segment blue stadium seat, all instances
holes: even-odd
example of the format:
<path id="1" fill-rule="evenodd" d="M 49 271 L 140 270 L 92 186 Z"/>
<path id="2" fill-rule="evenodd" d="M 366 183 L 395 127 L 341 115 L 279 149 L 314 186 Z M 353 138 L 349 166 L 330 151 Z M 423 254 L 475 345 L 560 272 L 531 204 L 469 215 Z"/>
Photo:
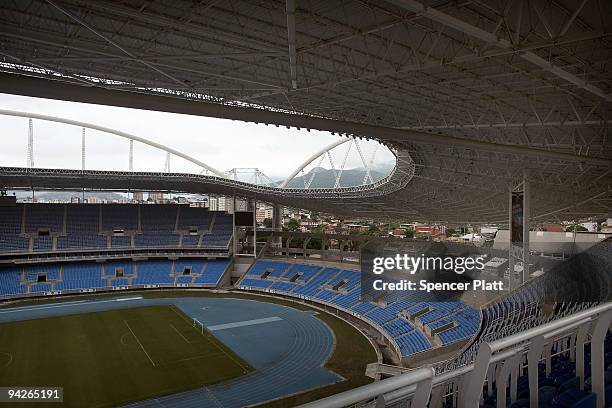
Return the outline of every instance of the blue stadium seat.
<path id="1" fill-rule="evenodd" d="M 207 286 L 216 286 L 226 270 L 228 268 L 230 261 L 229 259 L 218 259 L 214 260 L 209 260 L 204 267 L 202 275 L 197 276 L 194 283 Z"/>

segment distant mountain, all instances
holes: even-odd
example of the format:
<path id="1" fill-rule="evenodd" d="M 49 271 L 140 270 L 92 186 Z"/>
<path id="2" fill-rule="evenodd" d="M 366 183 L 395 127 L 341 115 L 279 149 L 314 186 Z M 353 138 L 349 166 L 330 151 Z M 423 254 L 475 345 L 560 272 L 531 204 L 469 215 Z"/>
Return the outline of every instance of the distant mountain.
<path id="1" fill-rule="evenodd" d="M 69 201 L 73 197 L 82 197 L 84 193 L 77 191 L 45 191 L 41 192 L 35 192 L 35 197 L 39 199 L 48 200 Z M 127 195 L 111 192 L 85 192 L 85 198 L 95 197 L 101 200 L 106 200 L 110 201 L 117 200 L 123 200 L 127 198 Z M 11 192 L 8 193 L 12 196 L 15 192 L 18 199 L 22 199 L 31 198 L 32 192 L 20 191 Z"/>
<path id="2" fill-rule="evenodd" d="M 310 183 L 310 188 L 334 188 L 336 177 L 332 169 L 318 168 L 311 184 Z M 365 169 L 345 169 L 342 173 L 340 180 L 340 187 L 346 187 L 358 186 L 362 185 L 366 173 Z M 300 176 L 295 178 L 288 184 L 287 188 L 304 188 L 304 183 L 309 181 L 315 169 L 313 169 L 304 176 Z M 374 182 L 378 181 L 386 176 L 389 172 L 388 170 L 383 172 L 377 169 L 371 169 L 371 175 Z"/>

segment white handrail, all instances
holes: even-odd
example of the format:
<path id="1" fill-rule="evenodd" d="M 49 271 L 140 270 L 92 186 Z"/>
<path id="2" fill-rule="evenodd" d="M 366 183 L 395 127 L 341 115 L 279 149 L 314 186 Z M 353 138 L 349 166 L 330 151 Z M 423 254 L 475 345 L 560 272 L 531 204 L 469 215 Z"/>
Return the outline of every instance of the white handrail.
<path id="1" fill-rule="evenodd" d="M 298 408 L 342 408 L 354 404 L 413 385 L 417 385 L 415 396 L 419 396 L 424 405 L 418 404 L 414 406 L 426 406 L 428 400 L 431 392 L 431 383 L 435 372 L 431 366 L 427 366 L 404 373 L 403 374 L 347 391 L 316 401 L 302 405 Z"/>

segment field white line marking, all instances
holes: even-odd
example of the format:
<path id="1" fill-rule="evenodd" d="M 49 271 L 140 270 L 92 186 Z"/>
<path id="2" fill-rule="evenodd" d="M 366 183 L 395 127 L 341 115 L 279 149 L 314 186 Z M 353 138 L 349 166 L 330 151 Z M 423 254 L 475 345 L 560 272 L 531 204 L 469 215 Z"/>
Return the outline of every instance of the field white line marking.
<path id="1" fill-rule="evenodd" d="M 138 338 L 129 325 L 126 320 L 123 320 L 125 324 L 128 328 L 140 346 L 143 351 L 146 355 L 151 363 L 154 367 L 156 366 L 154 362 Z"/>
<path id="2" fill-rule="evenodd" d="M 172 305 L 167 306 L 182 319 L 191 326 L 191 322 L 183 315 L 176 310 L 174 306 L 174 305 L 170 304 Z M 197 320 L 196 318 L 195 320 Z"/>
<path id="3" fill-rule="evenodd" d="M 277 316 L 272 316 L 274 317 L 263 318 L 244 321 L 235 322 L 210 326 L 207 327 L 208 330 L 213 331 L 235 328 L 254 325 L 267 323 L 277 321 L 283 320 Z"/>
<path id="4" fill-rule="evenodd" d="M 174 325 L 170 323 L 170 327 L 180 336 L 189 344 L 191 344 L 191 343 L 183 334 L 178 331 Z"/>
<path id="5" fill-rule="evenodd" d="M 203 358 L 207 358 L 209 356 L 200 355 L 202 356 L 197 356 L 186 358 L 181 359 L 173 361 L 172 363 L 177 363 L 194 360 Z"/>
<path id="6" fill-rule="evenodd" d="M 48 309 L 64 307 L 67 307 L 75 305 L 91 305 L 104 303 L 124 301 L 141 300 L 144 298 L 140 297 L 134 297 L 132 298 L 127 298 L 115 299 L 96 301 L 86 301 L 88 300 L 69 302 L 65 302 L 58 304 L 35 306 L 28 307 L 12 308 L 8 310 L 0 310 L 0 314 L 13 313 L 32 311 Z"/>
<path id="7" fill-rule="evenodd" d="M 205 358 L 209 358 L 214 357 L 221 356 L 221 354 L 217 353 L 213 354 L 209 354 L 199 355 L 191 357 L 189 357 L 173 361 L 170 363 L 176 363 L 193 360 Z"/>

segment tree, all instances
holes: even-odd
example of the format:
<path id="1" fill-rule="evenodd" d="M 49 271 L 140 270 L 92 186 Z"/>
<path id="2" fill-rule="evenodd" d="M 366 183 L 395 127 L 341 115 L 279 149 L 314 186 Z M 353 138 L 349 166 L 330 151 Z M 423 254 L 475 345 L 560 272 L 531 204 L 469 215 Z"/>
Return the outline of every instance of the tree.
<path id="1" fill-rule="evenodd" d="M 272 228 L 272 219 L 270 218 L 265 218 L 263 221 L 263 226 L 267 228 Z"/>
<path id="2" fill-rule="evenodd" d="M 453 235 L 458 233 L 458 230 L 454 228 L 446 228 L 446 229 L 445 235 L 448 237 L 454 236 Z"/>
<path id="3" fill-rule="evenodd" d="M 380 229 L 377 225 L 373 224 L 370 224 L 368 230 L 368 235 L 377 235 L 380 233 Z"/>
<path id="4" fill-rule="evenodd" d="M 577 232 L 588 232 L 588 229 L 581 225 L 575 224 L 567 227 L 566 228 L 566 232 L 574 232 L 574 230 Z"/>
<path id="5" fill-rule="evenodd" d="M 414 229 L 410 228 L 406 228 L 405 231 L 406 238 L 410 239 L 414 238 L 415 233 Z"/>
<path id="6" fill-rule="evenodd" d="M 286 229 L 289 231 L 298 231 L 300 227 L 300 224 L 298 220 L 293 218 L 292 218 L 287 222 Z"/>

